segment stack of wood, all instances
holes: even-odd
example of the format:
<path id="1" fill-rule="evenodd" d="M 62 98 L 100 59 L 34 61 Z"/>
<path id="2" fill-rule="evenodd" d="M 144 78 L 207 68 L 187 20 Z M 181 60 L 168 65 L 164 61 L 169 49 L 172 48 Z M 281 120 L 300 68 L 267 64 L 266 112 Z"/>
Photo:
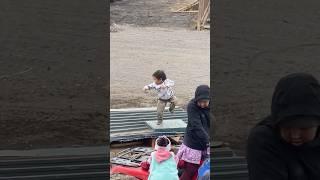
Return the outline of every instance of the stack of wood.
<path id="1" fill-rule="evenodd" d="M 177 13 L 181 12 L 184 13 L 182 12 L 193 13 L 198 13 L 199 0 L 197 0 L 193 2 L 184 6 L 185 7 L 178 8 L 180 9 L 173 11 Z"/>
<path id="2" fill-rule="evenodd" d="M 209 27 L 205 26 L 208 21 L 209 21 L 210 15 L 210 0 L 199 0 L 198 18 L 197 21 L 197 30 L 199 30 L 199 31 L 206 28 L 206 29 Z"/>
<path id="3" fill-rule="evenodd" d="M 206 29 L 210 29 L 209 20 L 210 22 L 210 0 L 197 0 L 185 6 L 180 8 L 180 9 L 173 11 L 176 12 L 176 13 L 179 12 L 193 13 L 197 13 L 196 25 L 196 29 L 200 31 L 201 30 Z"/>

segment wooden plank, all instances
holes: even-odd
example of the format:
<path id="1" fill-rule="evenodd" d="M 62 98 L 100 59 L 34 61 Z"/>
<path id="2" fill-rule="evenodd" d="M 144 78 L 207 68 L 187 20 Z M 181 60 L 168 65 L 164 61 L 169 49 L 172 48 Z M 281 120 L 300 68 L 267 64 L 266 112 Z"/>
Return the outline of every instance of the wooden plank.
<path id="1" fill-rule="evenodd" d="M 198 31 L 199 31 L 204 28 L 204 26 L 210 14 L 210 0 L 199 0 L 199 8 L 197 22 L 197 27 L 196 27 Z"/>
<path id="2" fill-rule="evenodd" d="M 187 125 L 183 120 L 179 119 L 174 119 L 170 120 L 163 120 L 161 124 L 159 125 L 158 126 L 157 121 L 146 121 L 147 126 L 151 128 L 154 132 L 184 132 Z"/>
<path id="3" fill-rule="evenodd" d="M 200 11 L 196 10 L 192 10 L 188 11 L 174 11 L 174 13 L 198 13 Z"/>
<path id="4" fill-rule="evenodd" d="M 169 139 L 170 139 L 172 143 L 179 144 L 180 142 L 179 141 L 181 137 L 182 136 L 177 136 L 173 137 L 169 137 Z"/>
<path id="5" fill-rule="evenodd" d="M 199 9 L 197 21 L 197 30 L 200 31 L 201 19 L 202 13 L 203 9 L 202 11 L 203 5 L 203 0 L 199 0 Z"/>
<path id="6" fill-rule="evenodd" d="M 196 1 L 190 4 L 188 4 L 188 5 L 181 8 L 173 12 L 187 11 L 185 10 L 189 9 L 198 4 L 198 0 L 196 0 Z"/>
<path id="7" fill-rule="evenodd" d="M 154 148 L 155 148 L 156 143 L 156 139 L 153 138 L 151 141 L 151 147 Z"/>
<path id="8" fill-rule="evenodd" d="M 203 27 L 204 29 L 208 29 L 209 30 L 210 29 L 210 25 L 204 25 Z"/>
<path id="9" fill-rule="evenodd" d="M 201 25 L 203 23 L 206 15 L 208 11 L 209 6 L 207 6 L 207 8 L 206 6 L 203 14 L 201 18 Z"/>
<path id="10" fill-rule="evenodd" d="M 122 148 L 136 146 L 142 145 L 145 143 L 142 141 L 132 141 L 134 142 L 119 143 L 114 143 L 110 145 L 110 148 Z"/>
<path id="11" fill-rule="evenodd" d="M 208 5 L 206 9 L 205 14 L 202 20 L 202 26 L 204 26 L 209 15 L 210 11 L 210 6 Z"/>

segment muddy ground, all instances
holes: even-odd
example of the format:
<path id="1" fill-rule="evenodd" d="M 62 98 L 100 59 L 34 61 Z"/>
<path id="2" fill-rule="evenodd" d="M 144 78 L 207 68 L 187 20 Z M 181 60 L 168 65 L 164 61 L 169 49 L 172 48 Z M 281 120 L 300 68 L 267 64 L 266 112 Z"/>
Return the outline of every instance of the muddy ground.
<path id="1" fill-rule="evenodd" d="M 106 35 L 108 28 L 106 21 L 106 8 L 97 9 L 97 4 L 101 1 L 83 1 L 76 3 L 59 0 L 25 2 L 10 0 L 0 2 L 0 15 L 1 29 L 0 38 L 1 42 L 0 57 L 0 81 L 1 85 L 0 92 L 0 149 L 27 149 L 31 148 L 88 145 L 105 145 L 107 141 L 105 112 L 107 95 L 107 66 Z"/>
<path id="2" fill-rule="evenodd" d="M 217 122 L 216 139 L 221 139 L 230 142 L 233 147 L 238 149 L 244 152 L 247 135 L 252 126 L 269 114 L 270 110 L 271 98 L 274 86 L 281 77 L 287 74 L 295 72 L 310 72 L 320 79 L 320 45 L 319 41 L 320 37 L 320 23 L 319 25 L 320 13 L 319 8 L 320 2 L 315 0 L 309 1 L 291 1 L 287 0 L 281 1 L 256 1 L 252 0 L 238 1 L 227 0 L 222 2 L 216 2 L 214 10 L 217 20 L 216 24 L 217 32 L 213 35 L 214 60 L 213 75 L 215 95 L 214 105 Z"/>

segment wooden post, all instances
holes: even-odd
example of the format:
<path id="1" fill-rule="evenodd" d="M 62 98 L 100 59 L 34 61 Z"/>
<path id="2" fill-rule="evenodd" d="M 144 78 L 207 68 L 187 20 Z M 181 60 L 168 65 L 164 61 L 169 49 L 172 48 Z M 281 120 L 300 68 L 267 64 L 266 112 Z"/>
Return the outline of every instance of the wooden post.
<path id="1" fill-rule="evenodd" d="M 202 6 L 203 4 L 203 0 L 199 0 L 199 1 L 198 5 L 199 3 L 198 7 L 198 15 L 197 26 L 197 30 L 200 31 L 200 27 L 201 23 L 202 12 L 203 6 Z"/>
<path id="2" fill-rule="evenodd" d="M 198 18 L 197 23 L 197 30 L 200 31 L 201 29 L 205 24 L 210 13 L 210 0 L 199 0 Z"/>
<path id="3" fill-rule="evenodd" d="M 157 139 L 153 138 L 152 138 L 148 139 L 148 140 L 146 145 L 152 148 L 155 148 L 155 140 Z"/>
<path id="4" fill-rule="evenodd" d="M 155 145 L 156 139 L 154 137 L 152 140 L 152 147 L 154 150 L 156 143 Z"/>
<path id="5" fill-rule="evenodd" d="M 204 26 L 207 20 L 210 13 L 210 5 L 207 5 L 204 15 L 202 19 L 201 27 L 202 26 Z"/>

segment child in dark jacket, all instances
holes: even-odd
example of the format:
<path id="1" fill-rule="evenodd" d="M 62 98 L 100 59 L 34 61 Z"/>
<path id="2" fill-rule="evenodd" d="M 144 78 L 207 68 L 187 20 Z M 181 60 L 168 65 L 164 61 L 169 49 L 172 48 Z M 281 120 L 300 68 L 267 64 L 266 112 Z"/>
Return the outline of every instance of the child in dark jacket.
<path id="1" fill-rule="evenodd" d="M 188 115 L 188 122 L 183 142 L 176 156 L 176 160 L 179 164 L 183 164 L 178 167 L 184 169 L 183 173 L 180 178 L 182 180 L 191 180 L 193 176 L 197 175 L 198 168 L 199 168 L 202 161 L 208 157 L 210 152 L 209 143 L 209 135 L 210 119 L 209 115 L 210 109 L 210 96 L 209 94 L 210 90 L 209 86 L 205 85 L 201 85 L 196 88 L 195 94 L 195 98 L 190 101 L 188 105 L 187 111 Z"/>

